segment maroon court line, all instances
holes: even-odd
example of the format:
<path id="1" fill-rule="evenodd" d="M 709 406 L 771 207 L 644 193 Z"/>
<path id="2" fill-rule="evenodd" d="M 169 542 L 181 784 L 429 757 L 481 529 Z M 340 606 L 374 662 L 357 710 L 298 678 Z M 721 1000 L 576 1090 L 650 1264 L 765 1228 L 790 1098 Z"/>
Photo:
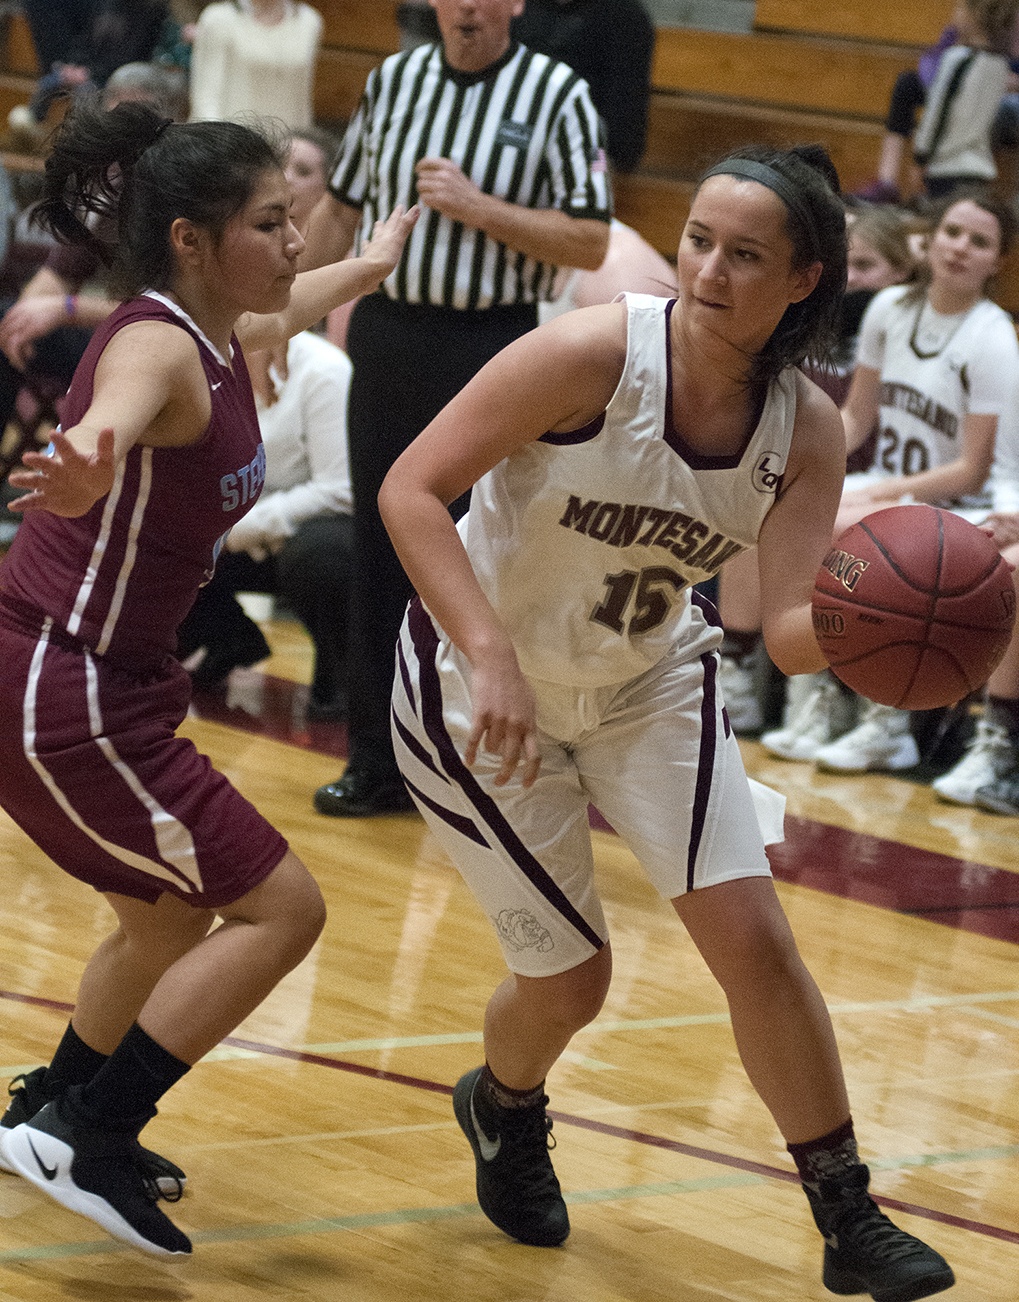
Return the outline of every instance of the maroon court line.
<path id="1" fill-rule="evenodd" d="M 800 1179 L 795 1172 L 659 1136 L 567 1113 L 550 1110 L 548 1115 L 561 1123 L 696 1158 L 714 1164 L 798 1184 Z M 330 1057 L 227 1036 L 223 1043 L 253 1051 L 329 1068 L 452 1097 L 453 1086 Z M 873 1195 L 876 1202 L 906 1213 L 1019 1245 L 1019 1233 L 900 1200 Z"/>
<path id="2" fill-rule="evenodd" d="M 800 1183 L 795 1172 L 693 1145 L 665 1137 L 567 1113 L 549 1110 L 549 1116 L 555 1121 L 627 1141 L 654 1147 L 745 1172 L 793 1183 Z M 227 1046 L 310 1065 L 314 1065 L 452 1097 L 453 1086 L 323 1055 L 231 1036 L 220 1042 Z M 872 1195 L 878 1204 L 919 1217 L 1019 1245 L 1019 1233 L 882 1195 Z M 73 1011 L 74 1004 L 0 990 L 0 998 L 49 1008 L 66 1013 Z"/>
<path id="3" fill-rule="evenodd" d="M 787 841 L 768 850 L 774 874 L 777 879 L 1019 945 L 1019 874 L 946 855 L 905 846 L 900 843 L 789 815 L 786 820 Z M 304 718 L 307 687 L 255 671 L 237 671 L 231 683 L 232 707 L 228 707 L 226 693 L 196 693 L 192 706 L 199 717 L 338 758 L 346 757 L 346 725 L 307 724 Z M 609 825 L 592 810 L 592 826 L 611 831 Z"/>

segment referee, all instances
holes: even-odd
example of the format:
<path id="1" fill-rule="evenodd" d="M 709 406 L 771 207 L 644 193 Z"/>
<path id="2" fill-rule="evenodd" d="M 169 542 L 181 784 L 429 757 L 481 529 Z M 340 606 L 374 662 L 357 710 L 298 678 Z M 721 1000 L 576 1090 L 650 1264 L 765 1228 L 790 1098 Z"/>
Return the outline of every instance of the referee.
<path id="1" fill-rule="evenodd" d="M 357 303 L 346 338 L 354 367 L 348 419 L 355 530 L 349 661 L 349 763 L 342 777 L 315 792 L 315 809 L 333 816 L 367 816 L 413 808 L 392 755 L 390 716 L 396 638 L 411 589 L 377 511 L 377 493 L 390 466 L 405 448 L 491 357 L 537 324 L 537 303 L 548 296 L 557 266 L 597 269 L 606 253 L 612 204 L 602 128 L 584 81 L 571 69 L 512 41 L 509 23 L 523 8 L 523 0 L 432 0 L 442 39 L 390 57 L 372 73 L 344 140 L 329 189 L 311 216 L 304 267 L 342 258 L 399 204 L 423 208 L 400 263 L 378 292 Z M 455 516 L 467 509 L 466 497 L 451 505 Z"/>

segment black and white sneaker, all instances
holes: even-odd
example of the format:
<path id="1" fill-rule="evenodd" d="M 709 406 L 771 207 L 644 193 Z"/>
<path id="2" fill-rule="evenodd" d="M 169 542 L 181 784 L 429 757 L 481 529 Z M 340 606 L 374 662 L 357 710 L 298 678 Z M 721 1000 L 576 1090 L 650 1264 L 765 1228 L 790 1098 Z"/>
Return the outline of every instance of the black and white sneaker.
<path id="1" fill-rule="evenodd" d="M 191 1242 L 156 1205 L 158 1193 L 153 1182 L 141 1174 L 136 1155 L 137 1140 L 134 1136 L 72 1126 L 62 1118 L 59 1103 L 49 1103 L 29 1121 L 0 1132 L 0 1144 L 8 1169 L 15 1171 L 62 1205 L 93 1220 L 112 1235 L 150 1254 L 161 1256 L 190 1254 Z"/>
<path id="2" fill-rule="evenodd" d="M 45 1088 L 44 1082 L 47 1067 L 40 1067 L 28 1073 L 15 1077 L 8 1088 L 11 1101 L 0 1119 L 0 1128 L 12 1129 L 35 1116 L 53 1097 Z M 187 1179 L 186 1172 L 169 1160 L 136 1142 L 136 1159 L 144 1177 L 155 1184 L 161 1196 L 172 1202 L 178 1201 L 182 1195 Z M 12 1167 L 6 1162 L 0 1144 L 0 1170 L 13 1171 Z"/>
<path id="3" fill-rule="evenodd" d="M 454 1113 L 475 1154 L 476 1164 L 476 1190 L 481 1209 L 494 1224 L 516 1240 L 534 1246 L 557 1246 L 567 1238 L 570 1228 L 567 1209 L 550 1158 L 552 1121 L 546 1116 L 547 1097 L 538 1106 L 518 1109 L 498 1109 L 486 1104 L 474 1088 L 484 1068 L 478 1067 L 462 1077 L 453 1090 Z"/>
<path id="4" fill-rule="evenodd" d="M 952 1287 L 956 1280 L 947 1260 L 920 1240 L 895 1226 L 868 1195 L 869 1170 L 862 1164 L 839 1177 L 821 1179 L 817 1189 L 804 1185 L 816 1223 L 825 1240 L 823 1282 L 828 1291 L 841 1295 L 869 1294 L 877 1302 L 916 1302 Z"/>

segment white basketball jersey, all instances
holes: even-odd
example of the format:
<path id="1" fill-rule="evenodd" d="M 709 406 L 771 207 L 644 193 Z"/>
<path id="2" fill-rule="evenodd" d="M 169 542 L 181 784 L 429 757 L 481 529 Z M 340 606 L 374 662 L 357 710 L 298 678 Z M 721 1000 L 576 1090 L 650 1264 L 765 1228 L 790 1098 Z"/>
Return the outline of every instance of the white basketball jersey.
<path id="1" fill-rule="evenodd" d="M 926 303 L 902 303 L 906 291 L 895 286 L 876 295 L 864 318 L 857 361 L 880 370 L 879 413 L 880 428 L 874 470 L 892 476 L 917 474 L 952 462 L 962 454 L 963 422 L 970 412 L 998 415 L 998 443 L 1008 443 L 1015 438 L 1017 385 L 1019 358 L 1014 327 L 1000 307 L 984 299 L 957 317 L 938 316 Z M 940 504 L 948 506 L 989 506 L 991 497 L 986 492 Z"/>
<path id="2" fill-rule="evenodd" d="M 788 370 L 770 384 L 761 419 L 741 455 L 709 458 L 691 450 L 674 431 L 668 339 L 672 300 L 627 294 L 628 338 L 624 373 L 603 417 L 576 433 L 548 434 L 503 461 L 474 486 L 469 512 L 458 525 L 479 581 L 510 632 L 524 673 L 540 680 L 600 687 L 639 676 L 681 641 L 695 657 L 716 644 L 721 632 L 690 599 L 691 586 L 712 577 L 727 559 L 756 543 L 761 523 L 774 502 L 785 470 L 795 417 L 796 375 Z"/>

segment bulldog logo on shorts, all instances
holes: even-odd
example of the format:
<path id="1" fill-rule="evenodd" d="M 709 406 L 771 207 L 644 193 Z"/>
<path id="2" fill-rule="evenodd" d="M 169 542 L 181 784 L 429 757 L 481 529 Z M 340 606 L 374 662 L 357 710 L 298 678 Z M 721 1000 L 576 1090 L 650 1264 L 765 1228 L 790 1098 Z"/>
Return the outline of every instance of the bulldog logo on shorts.
<path id="1" fill-rule="evenodd" d="M 554 942 L 548 930 L 543 927 L 535 916 L 522 910 L 505 909 L 493 920 L 500 938 L 516 952 L 532 947 L 545 954 L 554 948 Z"/>

